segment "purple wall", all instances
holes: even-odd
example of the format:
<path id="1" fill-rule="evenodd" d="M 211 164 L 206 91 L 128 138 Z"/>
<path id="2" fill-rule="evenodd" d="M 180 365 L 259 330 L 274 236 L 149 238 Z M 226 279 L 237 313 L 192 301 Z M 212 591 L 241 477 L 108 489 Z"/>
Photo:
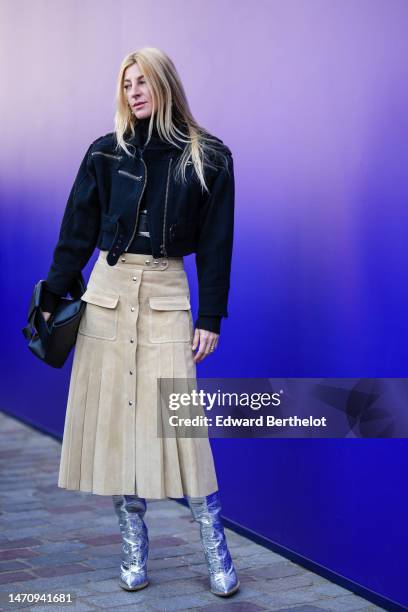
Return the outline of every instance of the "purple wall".
<path id="1" fill-rule="evenodd" d="M 408 182 L 408 84 L 407 43 L 408 4 L 402 0 L 308 0 L 262 1 L 224 0 L 156 2 L 73 0 L 58 3 L 9 1 L 1 4 L 2 80 L 1 114 L 3 142 L 0 165 L 3 237 L 0 248 L 6 301 L 2 364 L 1 408 L 60 436 L 62 431 L 71 358 L 62 372 L 44 366 L 28 353 L 21 333 L 33 284 L 47 273 L 67 196 L 86 148 L 92 140 L 112 130 L 116 73 L 126 53 L 145 45 L 161 47 L 172 57 L 184 82 L 192 110 L 199 122 L 224 140 L 234 153 L 237 195 L 230 315 L 223 323 L 218 351 L 198 367 L 200 376 L 331 377 L 339 376 L 406 377 L 408 354 L 407 281 L 405 249 Z M 406 584 L 399 558 L 405 556 L 407 492 L 402 483 L 407 470 L 406 440 L 213 440 L 226 517 L 372 591 L 396 601 L 408 603 Z M 187 259 L 193 296 L 196 288 L 194 258 Z"/>

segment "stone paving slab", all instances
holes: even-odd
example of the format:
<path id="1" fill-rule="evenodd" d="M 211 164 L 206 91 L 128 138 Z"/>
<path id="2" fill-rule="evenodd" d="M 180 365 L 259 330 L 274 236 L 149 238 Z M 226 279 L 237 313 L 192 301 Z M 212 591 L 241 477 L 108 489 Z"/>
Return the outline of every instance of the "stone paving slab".
<path id="1" fill-rule="evenodd" d="M 137 592 L 125 592 L 118 584 L 121 549 L 121 537 L 111 497 L 64 490 L 57 487 L 61 443 L 8 416 L 0 413 L 0 427 L 3 434 L 0 452 L 2 504 L 0 518 L 0 609 L 55 612 L 105 610 L 164 611 L 204 610 L 208 612 L 255 612 L 265 610 L 293 610 L 307 612 L 362 610 L 372 612 L 382 609 L 229 529 L 225 529 L 230 549 L 241 583 L 241 589 L 231 598 L 220 598 L 210 592 L 208 574 L 201 545 L 198 525 L 193 522 L 189 509 L 173 500 L 149 500 L 145 520 L 149 530 L 149 587 Z M 9 593 L 72 593 L 73 604 L 7 603 Z"/>

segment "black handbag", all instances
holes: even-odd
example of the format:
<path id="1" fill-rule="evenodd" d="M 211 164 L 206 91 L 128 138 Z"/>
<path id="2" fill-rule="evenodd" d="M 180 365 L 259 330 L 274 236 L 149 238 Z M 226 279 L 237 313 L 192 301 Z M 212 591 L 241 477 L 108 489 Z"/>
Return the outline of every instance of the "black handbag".
<path id="1" fill-rule="evenodd" d="M 34 355 L 52 367 L 61 368 L 64 364 L 70 352 L 76 341 L 79 324 L 87 302 L 80 300 L 87 287 L 81 273 L 74 281 L 68 292 L 74 298 L 61 297 L 53 313 L 46 322 L 40 308 L 42 294 L 46 286 L 46 280 L 39 280 L 34 287 L 28 313 L 28 323 L 22 330 L 24 336 L 28 341 L 28 347 Z"/>

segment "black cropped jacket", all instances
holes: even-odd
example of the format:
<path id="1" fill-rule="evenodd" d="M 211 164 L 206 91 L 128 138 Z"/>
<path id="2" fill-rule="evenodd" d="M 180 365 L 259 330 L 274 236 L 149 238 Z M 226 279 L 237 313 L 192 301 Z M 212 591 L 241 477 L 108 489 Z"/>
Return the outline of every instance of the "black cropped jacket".
<path id="1" fill-rule="evenodd" d="M 131 156 L 115 149 L 116 141 L 114 133 L 110 133 L 93 141 L 85 154 L 68 198 L 46 283 L 50 293 L 65 297 L 73 280 L 84 267 L 96 248 L 108 251 L 107 263 L 114 266 L 123 252 L 129 252 L 134 239 L 142 200 L 148 180 L 148 168 L 153 169 L 154 179 L 149 182 L 148 218 L 151 252 L 154 258 L 180 256 L 196 253 L 199 294 L 198 318 L 195 326 L 219 333 L 221 317 L 228 317 L 228 303 L 233 237 L 235 190 L 233 160 L 230 149 L 217 137 L 219 155 L 214 158 L 217 167 L 204 166 L 209 194 L 202 190 L 191 162 L 186 166 L 187 183 L 177 182 L 174 172 L 177 161 L 182 151 L 159 138 L 156 129 L 147 145 L 144 139 L 148 120 L 143 120 L 137 125 L 135 137 L 127 139 L 133 152 Z M 49 293 L 43 309 L 48 310 L 52 301 Z"/>

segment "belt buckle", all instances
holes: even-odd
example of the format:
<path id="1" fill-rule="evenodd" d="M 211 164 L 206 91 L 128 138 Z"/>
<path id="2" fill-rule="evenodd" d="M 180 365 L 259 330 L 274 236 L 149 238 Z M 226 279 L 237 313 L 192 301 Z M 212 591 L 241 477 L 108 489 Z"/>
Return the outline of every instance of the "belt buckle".
<path id="1" fill-rule="evenodd" d="M 152 266 L 152 269 L 157 269 L 155 270 L 161 269 L 165 269 L 168 267 L 169 263 L 168 258 L 162 258 L 156 259 L 158 258 L 153 258 L 151 259 L 146 259 L 145 261 L 145 265 L 150 266 Z"/>

